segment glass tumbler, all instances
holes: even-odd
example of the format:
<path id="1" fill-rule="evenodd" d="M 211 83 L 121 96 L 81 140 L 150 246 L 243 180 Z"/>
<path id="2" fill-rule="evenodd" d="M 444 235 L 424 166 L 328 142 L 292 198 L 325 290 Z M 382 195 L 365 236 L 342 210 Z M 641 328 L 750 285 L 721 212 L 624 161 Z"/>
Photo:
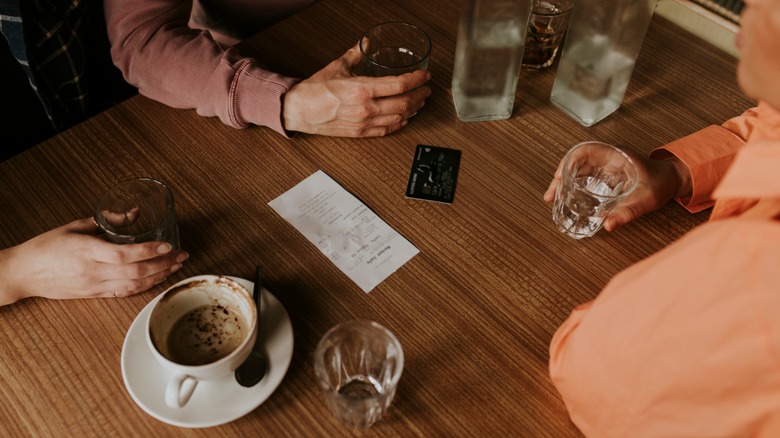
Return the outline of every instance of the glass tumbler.
<path id="1" fill-rule="evenodd" d="M 381 418 L 392 402 L 404 366 L 404 357 L 402 348 L 397 338 L 388 329 L 377 323 L 363 320 L 355 320 L 342 323 L 329 330 L 319 342 L 315 352 L 314 367 L 319 386 L 324 390 L 326 404 L 333 414 L 349 427 L 356 429 L 368 428 Z"/>
<path id="2" fill-rule="evenodd" d="M 376 25 L 365 31 L 360 40 L 359 45 L 362 57 L 363 75 L 375 77 L 390 76 L 396 76 L 422 69 L 427 69 L 432 47 L 431 39 L 425 31 L 411 24 L 400 22 L 389 22 Z"/>
<path id="3" fill-rule="evenodd" d="M 552 218 L 560 231 L 576 239 L 591 237 L 601 229 L 605 218 L 614 211 L 635 188 L 638 182 L 638 171 L 632 159 L 624 152 L 615 146 L 595 141 L 588 141 L 576 145 L 569 150 L 564 158 L 561 180 L 558 186 L 553 204 Z"/>
<path id="4" fill-rule="evenodd" d="M 170 189 L 162 182 L 151 178 L 136 178 L 120 182 L 108 190 L 102 197 L 96 206 L 95 220 L 108 241 L 119 244 L 138 243 L 153 241 L 161 241 L 170 243 L 174 249 L 180 249 L 179 235 L 175 212 L 173 195 Z"/>

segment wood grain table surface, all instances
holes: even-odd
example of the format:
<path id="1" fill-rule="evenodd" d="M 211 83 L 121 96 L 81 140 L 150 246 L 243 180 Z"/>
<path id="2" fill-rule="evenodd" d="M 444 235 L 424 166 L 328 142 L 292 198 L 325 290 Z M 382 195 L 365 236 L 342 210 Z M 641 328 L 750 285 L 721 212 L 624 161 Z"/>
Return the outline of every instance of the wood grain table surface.
<path id="1" fill-rule="evenodd" d="M 513 116 L 505 121 L 470 123 L 457 121 L 450 92 L 459 5 L 455 0 L 416 1 L 325 0 L 244 42 L 240 47 L 277 72 L 306 78 L 355 45 L 363 29 L 382 21 L 409 21 L 425 29 L 432 38 L 432 97 L 404 129 L 385 138 L 351 139 L 297 135 L 289 140 L 266 128 L 235 129 L 189 110 L 173 109 L 139 95 L 0 165 L 0 247 L 10 247 L 74 219 L 91 216 L 94 203 L 109 186 L 130 176 L 148 176 L 164 180 L 174 191 L 182 245 L 191 255 L 181 271 L 151 290 L 125 299 L 58 300 L 28 299 L 0 309 L 0 436 L 23 436 L 505 436 L 550 437 L 579 436 L 547 375 L 548 346 L 554 331 L 576 305 L 593 299 L 615 273 L 659 250 L 708 218 L 706 213 L 691 215 L 673 202 L 618 231 L 575 242 L 557 231 L 551 221 L 551 208 L 541 198 L 561 157 L 569 147 L 588 138 L 616 144 L 640 154 L 712 124 L 718 124 L 754 105 L 741 94 L 735 82 L 736 60 L 660 17 L 654 17 L 621 109 L 590 129 L 577 124 L 548 102 L 557 64 L 543 71 L 521 73 Z M 294 353 L 287 375 L 273 394 L 249 414 L 223 425 L 198 430 L 171 426 L 150 416 L 133 401 L 122 380 L 121 353 L 126 333 L 141 310 L 164 289 L 179 280 L 204 273 L 251 278 L 256 263 L 264 267 L 264 284 L 288 311 L 294 331 Z M 319 169 L 327 173 L 421 251 L 367 295 L 267 204 Z M 328 412 L 314 378 L 312 357 L 317 342 L 327 329 L 348 319 L 371 319 L 391 328 L 403 345 L 407 361 L 393 406 L 383 420 L 360 434 L 346 429 Z M 413 152 L 419 143 L 462 150 L 460 174 L 454 203 L 442 204 L 404 198 Z"/>

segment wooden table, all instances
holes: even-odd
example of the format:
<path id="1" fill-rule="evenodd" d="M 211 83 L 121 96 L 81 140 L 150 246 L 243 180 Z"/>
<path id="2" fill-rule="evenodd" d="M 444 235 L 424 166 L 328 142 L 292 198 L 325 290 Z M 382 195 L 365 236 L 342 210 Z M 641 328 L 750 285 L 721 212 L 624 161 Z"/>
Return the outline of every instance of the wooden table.
<path id="1" fill-rule="evenodd" d="M 288 140 L 265 128 L 237 130 L 187 110 L 176 110 L 138 96 L 0 165 L 0 246 L 12 246 L 73 219 L 90 216 L 99 194 L 124 177 L 147 175 L 167 181 L 175 193 L 183 247 L 192 255 L 181 271 L 153 290 L 125 299 L 62 301 L 30 299 L 0 309 L 0 436 L 148 436 L 171 435 L 268 436 L 337 436 L 349 434 L 327 410 L 313 376 L 312 355 L 320 335 L 339 322 L 357 318 L 377 321 L 394 331 L 405 349 L 406 365 L 391 412 L 365 434 L 383 436 L 578 436 L 547 374 L 548 345 L 553 333 L 575 305 L 590 300 L 620 270 L 664 247 L 707 218 L 706 214 L 690 215 L 673 203 L 616 232 L 576 242 L 555 230 L 542 195 L 560 158 L 571 145 L 586 139 L 600 139 L 644 154 L 662 144 L 728 118 L 753 105 L 735 87 L 735 59 L 655 16 L 621 109 L 594 127 L 582 128 L 548 102 L 556 68 L 521 74 L 513 118 L 501 122 L 466 123 L 457 121 L 449 91 L 459 9 L 457 0 L 417 1 L 323 0 L 308 10 L 256 36 L 244 45 L 276 71 L 306 78 L 356 43 L 363 28 L 380 21 L 401 20 L 416 23 L 429 32 L 434 46 L 431 63 L 433 96 L 405 129 L 382 139 L 346 139 L 300 135 Z M 207 429 L 181 429 L 158 421 L 135 405 L 124 385 L 119 363 L 126 330 L 146 304 L 173 282 L 198 274 L 222 274 L 250 278 L 257 262 L 265 268 L 265 284 L 288 310 L 294 330 L 294 355 L 286 377 L 272 396 L 248 415 L 224 425 Z M 266 204 L 317 170 L 325 171 L 415 245 L 421 252 L 367 295 L 358 288 L 295 229 Z M 403 196 L 416 144 L 430 144 L 460 149 L 463 155 L 455 202 L 450 205 L 407 199 Z"/>

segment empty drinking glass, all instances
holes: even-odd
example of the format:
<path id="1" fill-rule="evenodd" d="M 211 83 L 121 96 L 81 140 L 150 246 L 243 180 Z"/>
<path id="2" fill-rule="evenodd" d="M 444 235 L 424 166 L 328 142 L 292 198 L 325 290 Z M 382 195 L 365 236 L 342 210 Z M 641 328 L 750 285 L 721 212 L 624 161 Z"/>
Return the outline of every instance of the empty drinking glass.
<path id="1" fill-rule="evenodd" d="M 361 320 L 355 320 L 340 324 L 328 331 L 319 342 L 315 353 L 314 366 L 319 385 L 323 388 L 327 406 L 343 423 L 352 428 L 368 428 L 381 418 L 392 402 L 404 366 L 404 355 L 399 341 L 388 329 L 374 322 Z"/>

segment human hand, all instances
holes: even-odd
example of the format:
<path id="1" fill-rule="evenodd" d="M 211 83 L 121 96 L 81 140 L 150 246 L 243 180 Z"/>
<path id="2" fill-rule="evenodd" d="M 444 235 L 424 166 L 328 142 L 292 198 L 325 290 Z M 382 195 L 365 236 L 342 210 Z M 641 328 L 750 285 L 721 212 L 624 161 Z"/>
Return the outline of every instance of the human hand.
<path id="1" fill-rule="evenodd" d="M 172 273 L 180 269 L 181 263 L 189 257 L 185 251 L 173 250 L 169 243 L 153 242 L 119 245 L 108 242 L 97 236 L 98 228 L 92 217 L 75 221 L 37 236 L 19 245 L 0 252 L 0 305 L 9 304 L 27 297 L 38 296 L 53 299 L 112 297 L 124 297 L 144 291 L 163 281 Z"/>
<path id="2" fill-rule="evenodd" d="M 624 150 L 636 164 L 638 176 L 638 183 L 634 191 L 605 219 L 604 228 L 608 231 L 612 231 L 665 204 L 674 197 L 683 197 L 689 195 L 691 191 L 690 174 L 688 168 L 680 160 L 675 157 L 665 160 L 657 160 L 638 156 Z M 561 160 L 550 184 L 543 196 L 544 200 L 549 203 L 553 202 L 556 191 L 561 182 L 562 174 L 563 160 Z"/>
<path id="3" fill-rule="evenodd" d="M 283 122 L 286 130 L 330 136 L 353 137 L 383 136 L 393 132 L 406 125 L 409 118 L 422 108 L 431 91 L 429 87 L 424 85 L 431 77 L 428 71 L 422 70 L 397 76 L 377 77 L 354 76 L 352 70 L 362 60 L 357 44 L 342 56 L 309 78 L 297 84 L 284 95 L 283 110 Z"/>

